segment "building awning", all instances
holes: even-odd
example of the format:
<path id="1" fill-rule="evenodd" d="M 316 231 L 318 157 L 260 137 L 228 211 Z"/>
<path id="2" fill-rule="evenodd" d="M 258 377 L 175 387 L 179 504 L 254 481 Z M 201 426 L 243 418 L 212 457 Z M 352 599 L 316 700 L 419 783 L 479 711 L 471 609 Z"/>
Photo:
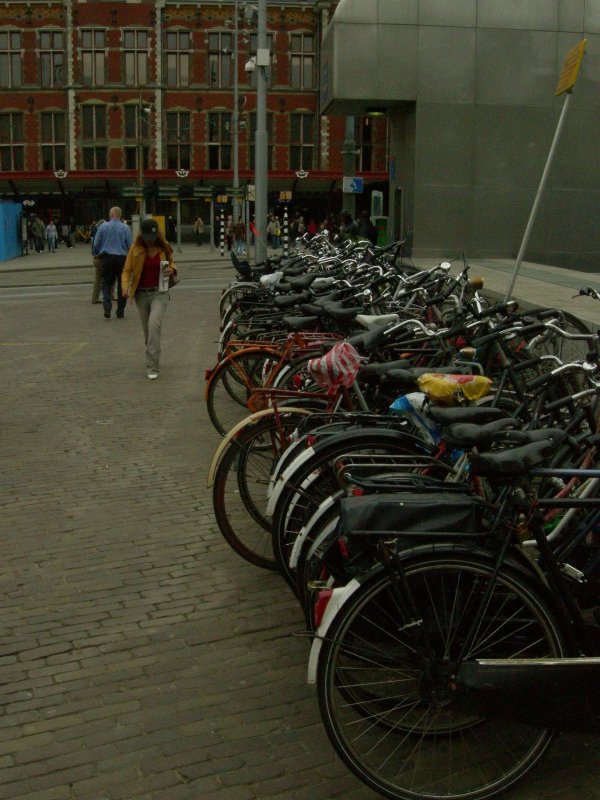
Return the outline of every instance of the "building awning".
<path id="1" fill-rule="evenodd" d="M 53 196 L 57 198 L 66 196 L 91 197 L 121 197 L 124 188 L 138 185 L 138 172 L 123 170 L 106 172 L 70 171 L 63 177 L 57 177 L 52 173 L 0 173 L 0 198 L 18 200 L 39 196 Z M 316 171 L 308 171 L 307 177 L 299 177 L 294 171 L 274 171 L 269 174 L 268 192 L 292 191 L 296 194 L 322 192 L 326 193 L 342 189 L 342 172 Z M 178 178 L 172 170 L 147 170 L 144 174 L 145 189 L 178 186 L 192 189 L 196 186 L 214 187 L 220 191 L 232 186 L 233 176 L 231 172 L 190 171 L 187 177 Z M 384 182 L 388 179 L 385 172 L 362 173 L 364 185 Z M 240 171 L 240 186 L 254 183 L 254 174 L 248 171 Z"/>

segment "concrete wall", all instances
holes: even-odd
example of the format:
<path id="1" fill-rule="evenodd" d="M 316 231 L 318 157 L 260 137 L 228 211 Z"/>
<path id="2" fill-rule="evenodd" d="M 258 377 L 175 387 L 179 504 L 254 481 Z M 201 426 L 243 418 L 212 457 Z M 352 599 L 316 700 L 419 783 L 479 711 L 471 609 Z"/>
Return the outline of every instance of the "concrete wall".
<path id="1" fill-rule="evenodd" d="M 516 255 L 564 99 L 554 94 L 565 53 L 585 35 L 589 43 L 558 152 L 526 257 L 576 269 L 598 270 L 600 262 L 600 148 L 597 143 L 600 124 L 600 0 L 452 0 L 342 0 L 324 39 L 324 63 L 328 63 L 328 98 L 321 93 L 321 108 L 327 113 L 366 113 L 368 106 L 381 105 L 388 109 L 392 127 L 390 156 L 396 160 L 396 178 L 390 180 L 390 198 L 396 186 L 405 186 L 406 220 L 411 223 L 414 254 L 448 257 L 465 251 L 469 256 L 508 257 Z M 406 140 L 407 119 L 414 115 L 414 143 Z M 414 166 L 407 163 L 414 151 Z"/>

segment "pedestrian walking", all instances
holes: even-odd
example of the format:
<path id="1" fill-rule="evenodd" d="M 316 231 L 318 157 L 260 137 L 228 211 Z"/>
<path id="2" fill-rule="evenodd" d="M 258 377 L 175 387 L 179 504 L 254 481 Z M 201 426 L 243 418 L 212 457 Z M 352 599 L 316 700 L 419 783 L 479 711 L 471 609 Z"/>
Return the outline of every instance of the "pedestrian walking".
<path id="1" fill-rule="evenodd" d="M 168 241 L 174 243 L 177 239 L 177 228 L 176 223 L 172 215 L 169 215 L 166 221 L 166 237 Z"/>
<path id="2" fill-rule="evenodd" d="M 92 250 L 93 256 L 99 256 L 102 260 L 102 298 L 105 319 L 111 319 L 112 301 L 112 290 L 116 281 L 117 299 L 117 318 L 123 318 L 127 299 L 121 292 L 121 278 L 126 258 L 132 243 L 132 234 L 130 228 L 121 221 L 122 213 L 120 207 L 112 207 L 109 212 L 109 220 L 102 225 L 97 231 Z"/>
<path id="3" fill-rule="evenodd" d="M 155 219 L 146 219 L 141 222 L 140 231 L 128 254 L 123 271 L 121 292 L 125 298 L 135 299 L 144 335 L 147 376 L 151 381 L 159 377 L 159 363 L 161 352 L 161 332 L 162 322 L 169 298 L 169 291 L 160 291 L 161 271 L 161 261 L 168 261 L 167 275 L 171 276 L 177 273 L 173 258 L 173 251 L 170 245 L 161 234 Z"/>
<path id="4" fill-rule="evenodd" d="M 70 233 L 70 228 L 68 223 L 63 222 L 61 226 L 61 238 L 67 248 L 72 247 L 72 243 Z"/>
<path id="5" fill-rule="evenodd" d="M 202 244 L 204 233 L 204 223 L 202 218 L 198 217 L 195 224 L 194 229 L 195 237 L 196 241 L 196 245 L 199 246 Z"/>
<path id="6" fill-rule="evenodd" d="M 93 250 L 94 240 L 97 232 L 101 225 L 104 224 L 105 220 L 101 220 L 97 221 L 93 221 L 90 228 L 90 233 L 92 249 L 92 259 L 95 272 L 92 293 L 92 304 L 97 304 L 102 303 L 102 274 L 103 270 L 102 259 L 100 256 L 93 256 Z"/>
<path id="7" fill-rule="evenodd" d="M 270 240 L 273 249 L 277 249 L 281 246 L 281 241 L 280 237 L 281 235 L 280 222 L 278 217 L 273 215 L 270 219 L 267 228 L 267 235 Z"/>
<path id="8" fill-rule="evenodd" d="M 224 235 L 228 252 L 232 250 L 233 240 L 234 235 L 233 230 L 234 227 L 232 215 L 229 215 L 226 221 Z"/>
<path id="9" fill-rule="evenodd" d="M 35 248 L 37 253 L 43 253 L 44 251 L 45 228 L 44 224 L 40 218 L 36 217 L 32 225 L 32 230 L 35 240 Z"/>
<path id="10" fill-rule="evenodd" d="M 46 241 L 47 239 L 48 252 L 55 253 L 56 251 L 57 240 L 58 234 L 56 226 L 52 220 L 46 227 L 45 231 Z"/>
<path id="11" fill-rule="evenodd" d="M 233 237 L 234 241 L 233 246 L 234 252 L 237 256 L 241 256 L 245 254 L 246 242 L 246 231 L 244 223 L 239 221 L 233 226 Z"/>
<path id="12" fill-rule="evenodd" d="M 34 218 L 29 218 L 27 221 L 27 234 L 28 252 L 32 253 L 37 249 L 36 242 L 36 238 L 33 230 Z"/>

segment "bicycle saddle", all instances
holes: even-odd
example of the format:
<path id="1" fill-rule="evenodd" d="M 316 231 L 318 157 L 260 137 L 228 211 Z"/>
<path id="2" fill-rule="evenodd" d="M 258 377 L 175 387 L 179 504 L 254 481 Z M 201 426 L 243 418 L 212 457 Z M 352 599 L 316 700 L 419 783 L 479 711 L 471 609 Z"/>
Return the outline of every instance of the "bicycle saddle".
<path id="1" fill-rule="evenodd" d="M 283 316 L 282 321 L 285 328 L 290 331 L 301 331 L 315 326 L 315 324 L 319 322 L 319 318 L 315 316 Z"/>
<path id="2" fill-rule="evenodd" d="M 303 290 L 307 289 L 313 282 L 317 277 L 317 273 L 310 273 L 304 275 L 300 277 L 294 277 L 288 278 L 287 283 L 295 290 Z"/>
<path id="3" fill-rule="evenodd" d="M 427 410 L 428 416 L 438 425 L 444 427 L 456 423 L 477 423 L 482 424 L 507 417 L 507 413 L 496 407 L 477 406 L 471 407 L 456 407 L 450 408 L 429 406 Z"/>
<path id="4" fill-rule="evenodd" d="M 384 338 L 384 328 L 377 328 L 374 330 L 354 335 L 347 338 L 347 341 L 355 347 L 360 352 L 364 352 L 375 348 Z"/>
<path id="5" fill-rule="evenodd" d="M 364 306 L 350 307 L 344 307 L 339 303 L 326 303 L 323 308 L 326 315 L 337 321 L 345 321 L 353 319 L 364 309 Z"/>
<path id="6" fill-rule="evenodd" d="M 358 377 L 361 379 L 370 379 L 375 378 L 379 379 L 386 376 L 390 371 L 400 369 L 410 369 L 410 365 L 409 361 L 402 359 L 386 363 L 375 363 L 362 366 L 359 370 Z"/>
<path id="7" fill-rule="evenodd" d="M 399 315 L 394 313 L 389 314 L 377 315 L 358 314 L 356 318 L 357 323 L 369 330 L 378 326 L 386 326 L 391 323 L 395 323 L 399 321 Z"/>
<path id="8" fill-rule="evenodd" d="M 274 298 L 274 303 L 277 308 L 282 309 L 288 308 L 302 303 L 310 298 L 310 293 L 306 291 L 298 294 L 287 296 L 279 296 Z"/>
<path id="9" fill-rule="evenodd" d="M 509 479 L 522 476 L 534 468 L 543 465 L 555 451 L 558 438 L 552 435 L 556 432 L 552 430 L 547 432 L 549 437 L 544 440 L 536 442 L 512 449 L 497 452 L 480 454 L 480 453 L 470 455 L 471 470 L 473 474 L 493 478 L 504 478 Z M 564 436 L 564 432 L 560 431 Z"/>
<path id="10" fill-rule="evenodd" d="M 450 446 L 465 449 L 476 447 L 480 449 L 487 449 L 496 441 L 500 440 L 504 441 L 509 432 L 519 424 L 515 419 L 508 417 L 483 424 L 453 424 L 443 430 L 442 436 Z"/>

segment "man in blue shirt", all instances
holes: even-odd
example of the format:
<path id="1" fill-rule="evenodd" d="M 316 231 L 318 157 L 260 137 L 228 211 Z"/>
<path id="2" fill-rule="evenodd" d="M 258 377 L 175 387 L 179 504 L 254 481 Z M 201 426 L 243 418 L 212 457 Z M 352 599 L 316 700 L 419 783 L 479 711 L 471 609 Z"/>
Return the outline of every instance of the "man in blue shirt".
<path id="1" fill-rule="evenodd" d="M 102 258 L 102 293 L 104 312 L 104 318 L 111 319 L 112 297 L 112 290 L 116 281 L 117 288 L 117 318 L 123 318 L 127 299 L 123 297 L 121 289 L 121 276 L 127 255 L 132 243 L 132 235 L 130 229 L 121 219 L 122 213 L 120 207 L 112 207 L 109 212 L 109 221 L 104 223 L 97 231 L 93 244 L 92 251 L 93 256 Z"/>

